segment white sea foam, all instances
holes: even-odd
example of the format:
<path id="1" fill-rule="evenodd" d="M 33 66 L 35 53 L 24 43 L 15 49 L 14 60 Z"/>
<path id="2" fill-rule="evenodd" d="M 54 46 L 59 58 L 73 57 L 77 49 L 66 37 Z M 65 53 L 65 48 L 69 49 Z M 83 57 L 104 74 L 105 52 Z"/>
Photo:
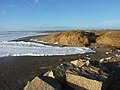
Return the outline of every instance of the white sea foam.
<path id="1" fill-rule="evenodd" d="M 43 33 L 35 31 L 0 31 L 0 41 L 5 41 L 14 40 L 20 38 L 31 36 L 41 35 L 45 35 L 50 33 Z"/>
<path id="2" fill-rule="evenodd" d="M 18 42 L 13 42 L 3 41 L 1 42 L 0 43 L 0 57 L 9 56 L 43 56 L 58 55 L 66 55 L 75 54 L 79 54 L 91 52 L 95 52 L 89 48 L 83 47 L 63 47 L 53 46 L 55 47 L 46 45 L 30 42 L 22 42 L 24 41 Z"/>

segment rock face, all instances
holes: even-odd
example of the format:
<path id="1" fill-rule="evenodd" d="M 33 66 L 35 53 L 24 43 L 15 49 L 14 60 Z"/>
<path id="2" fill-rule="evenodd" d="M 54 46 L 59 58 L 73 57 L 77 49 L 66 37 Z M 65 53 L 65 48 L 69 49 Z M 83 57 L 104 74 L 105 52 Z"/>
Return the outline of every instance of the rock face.
<path id="1" fill-rule="evenodd" d="M 75 75 L 69 73 L 67 74 L 66 75 L 66 79 L 69 85 L 75 89 L 73 90 L 102 90 L 102 84 L 104 83 L 99 81 L 86 78 L 86 77 Z"/>
<path id="2" fill-rule="evenodd" d="M 25 86 L 24 90 L 61 90 L 61 88 L 60 84 L 52 79 L 48 78 L 42 78 L 42 79 L 38 77 L 35 77 L 31 82 L 27 82 L 29 83 Z M 49 82 L 48 83 L 48 81 L 49 81 Z"/>
<path id="3" fill-rule="evenodd" d="M 107 45 L 120 47 L 120 31 L 109 31 L 107 32 L 99 37 L 98 37 L 96 41 L 97 43 Z"/>
<path id="4" fill-rule="evenodd" d="M 56 42 L 61 45 L 77 46 L 83 46 L 88 45 L 93 41 L 94 41 L 95 38 L 93 37 L 95 36 L 94 33 L 92 33 L 84 31 L 77 30 L 75 31 L 68 31 L 55 34 L 54 34 L 47 36 L 43 37 L 42 40 L 45 41 L 52 43 L 56 43 Z"/>

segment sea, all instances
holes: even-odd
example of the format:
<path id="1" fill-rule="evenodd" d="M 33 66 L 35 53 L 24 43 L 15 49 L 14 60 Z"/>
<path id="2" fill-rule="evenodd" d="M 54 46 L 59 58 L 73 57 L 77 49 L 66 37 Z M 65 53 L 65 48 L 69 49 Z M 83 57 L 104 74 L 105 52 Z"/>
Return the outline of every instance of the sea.
<path id="1" fill-rule="evenodd" d="M 0 41 L 7 41 L 14 40 L 20 38 L 31 36 L 41 35 L 50 34 L 48 32 L 36 31 L 0 31 Z"/>
<path id="2" fill-rule="evenodd" d="M 91 49 L 86 47 L 64 47 L 54 46 L 50 46 L 38 43 L 29 42 L 19 41 L 15 42 L 17 41 L 11 41 L 19 38 L 21 38 L 26 37 L 39 35 L 43 35 L 50 34 L 50 32 L 33 31 L 32 31 L 1 31 L 0 34 L 0 57 L 16 56 L 44 56 L 59 55 L 66 55 L 79 54 L 93 52 L 96 52 Z"/>

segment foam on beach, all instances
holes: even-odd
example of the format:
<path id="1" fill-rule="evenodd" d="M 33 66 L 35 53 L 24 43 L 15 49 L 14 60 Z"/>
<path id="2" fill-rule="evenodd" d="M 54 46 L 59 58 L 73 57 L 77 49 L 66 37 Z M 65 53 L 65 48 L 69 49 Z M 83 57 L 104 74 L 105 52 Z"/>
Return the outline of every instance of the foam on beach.
<path id="1" fill-rule="evenodd" d="M 80 54 L 92 52 L 96 52 L 91 49 L 86 47 L 64 47 L 54 46 L 50 46 L 42 44 L 30 42 L 26 42 L 22 41 L 18 42 L 14 42 L 2 41 L 4 42 L 0 42 L 0 57 L 11 56 L 45 56 L 60 55 L 67 55 L 76 54 Z"/>

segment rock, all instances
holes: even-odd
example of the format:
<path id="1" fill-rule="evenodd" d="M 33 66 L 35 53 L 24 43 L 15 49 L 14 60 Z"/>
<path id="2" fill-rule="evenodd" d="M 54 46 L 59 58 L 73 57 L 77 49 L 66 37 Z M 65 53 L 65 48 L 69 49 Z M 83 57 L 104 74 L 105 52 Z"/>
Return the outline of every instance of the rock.
<path id="1" fill-rule="evenodd" d="M 90 61 L 88 60 L 85 62 L 86 66 L 90 66 Z"/>
<path id="2" fill-rule="evenodd" d="M 75 61 L 71 61 L 70 63 L 76 66 L 80 67 L 86 64 L 84 63 L 86 62 L 83 62 L 79 60 L 73 60 Z"/>
<path id="3" fill-rule="evenodd" d="M 71 61 L 71 63 L 65 63 L 53 69 L 54 76 L 57 81 L 58 81 L 63 85 L 65 85 L 67 83 L 68 85 L 76 90 L 105 90 L 109 83 L 108 74 L 104 73 L 102 70 L 91 65 L 90 66 L 90 62 L 88 60 L 86 64 L 86 62 L 83 62 L 79 60 L 74 60 L 76 61 Z"/>
<path id="4" fill-rule="evenodd" d="M 99 81 L 86 78 L 86 77 L 75 75 L 69 73 L 67 74 L 66 75 L 66 79 L 69 85 L 73 88 L 75 89 L 73 90 L 102 90 L 102 88 L 103 82 Z"/>
<path id="5" fill-rule="evenodd" d="M 110 72 L 108 68 L 106 67 L 108 66 L 102 66 L 100 67 L 104 72 L 109 73 Z"/>
<path id="6" fill-rule="evenodd" d="M 114 71 L 110 73 L 110 76 L 111 82 L 107 90 L 120 90 L 120 68 L 119 68 Z"/>
<path id="7" fill-rule="evenodd" d="M 114 57 L 109 60 L 104 61 L 103 60 L 102 65 L 107 67 L 108 68 L 110 72 L 114 71 L 120 67 L 120 57 Z"/>
<path id="8" fill-rule="evenodd" d="M 110 79 L 109 81 L 107 73 L 105 73 L 100 69 L 96 67 L 92 66 L 91 66 L 89 61 L 85 62 L 84 65 L 83 65 L 80 67 L 77 66 L 79 66 L 78 63 L 76 65 L 76 62 L 80 62 L 78 61 L 74 61 L 73 65 L 74 63 L 77 67 L 76 67 L 72 70 L 66 70 L 66 78 L 68 85 L 69 85 L 76 90 L 106 90 L 107 87 L 110 82 Z"/>
<path id="9" fill-rule="evenodd" d="M 100 65 L 99 61 L 95 60 L 90 60 L 90 64 L 93 66 L 98 67 Z"/>
<path id="10" fill-rule="evenodd" d="M 117 51 L 120 53 L 120 50 Z"/>
<path id="11" fill-rule="evenodd" d="M 35 77 L 31 82 L 27 82 L 29 83 L 24 87 L 24 90 L 61 90 L 61 86 L 58 82 L 51 78 L 44 77 L 40 78 L 39 77 Z"/>
<path id="12" fill-rule="evenodd" d="M 80 60 L 73 60 L 75 61 L 71 61 L 70 63 L 78 67 L 80 67 L 85 66 L 83 65 L 90 66 L 91 65 L 89 61 L 90 60 L 88 60 L 84 62 Z"/>
<path id="13" fill-rule="evenodd" d="M 66 62 L 60 65 L 60 66 L 58 66 L 51 71 L 49 71 L 43 75 L 48 76 L 48 77 L 54 77 L 62 85 L 62 90 L 74 90 L 70 86 L 68 86 L 67 82 L 66 82 L 66 76 L 65 76 L 65 73 L 68 71 L 66 69 L 73 69 L 73 66 L 71 64 L 67 63 Z M 49 75 L 50 72 L 52 72 L 52 76 L 51 75 Z M 66 64 L 65 63 L 66 63 Z"/>
<path id="14" fill-rule="evenodd" d="M 47 72 L 43 75 L 45 76 L 55 78 L 55 77 L 52 70 Z"/>
<path id="15" fill-rule="evenodd" d="M 95 67 L 90 64 L 89 60 L 87 61 L 74 60 L 74 61 L 64 63 L 59 66 L 58 66 L 52 70 L 52 76 L 52 77 L 56 77 L 55 78 L 60 84 L 64 86 L 64 85 L 68 85 L 74 89 L 75 90 L 106 90 L 107 86 L 109 85 L 110 81 L 108 77 L 108 74 L 104 72 L 99 68 Z M 49 76 L 49 74 L 51 71 L 50 71 L 45 75 Z M 106 70 L 106 68 L 102 68 L 105 70 Z"/>
<path id="16" fill-rule="evenodd" d="M 80 68 L 78 69 L 80 70 L 75 69 L 75 71 L 79 72 L 75 74 L 76 73 L 72 71 L 71 73 L 70 71 L 66 73 L 66 79 L 69 85 L 76 90 L 106 90 L 107 87 L 109 83 L 109 80 L 107 74 L 102 71 L 101 69 L 91 66 L 85 66 L 85 65 Z"/>

